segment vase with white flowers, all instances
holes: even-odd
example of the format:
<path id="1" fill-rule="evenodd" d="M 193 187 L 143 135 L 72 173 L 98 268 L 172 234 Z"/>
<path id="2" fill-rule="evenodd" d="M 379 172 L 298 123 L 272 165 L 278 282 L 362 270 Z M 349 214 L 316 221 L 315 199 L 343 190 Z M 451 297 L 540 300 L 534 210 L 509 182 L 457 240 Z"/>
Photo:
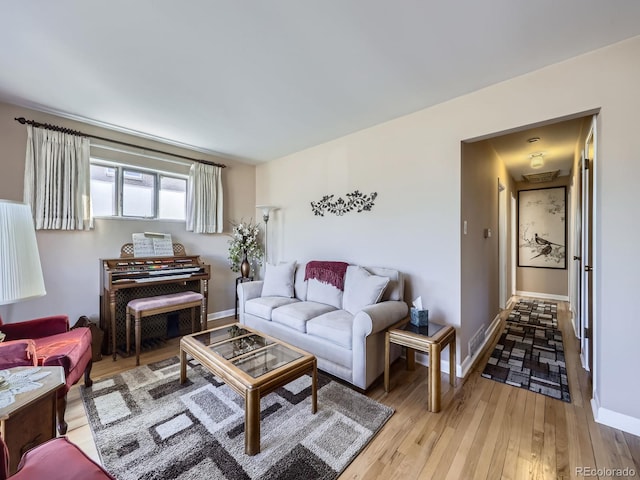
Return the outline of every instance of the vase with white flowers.
<path id="1" fill-rule="evenodd" d="M 261 245 L 258 240 L 260 230 L 258 225 L 251 222 L 244 222 L 242 221 L 238 224 L 233 224 L 232 237 L 229 241 L 229 262 L 231 270 L 235 272 L 240 272 L 243 277 L 249 277 L 252 268 L 258 267 L 262 266 L 263 250 Z"/>

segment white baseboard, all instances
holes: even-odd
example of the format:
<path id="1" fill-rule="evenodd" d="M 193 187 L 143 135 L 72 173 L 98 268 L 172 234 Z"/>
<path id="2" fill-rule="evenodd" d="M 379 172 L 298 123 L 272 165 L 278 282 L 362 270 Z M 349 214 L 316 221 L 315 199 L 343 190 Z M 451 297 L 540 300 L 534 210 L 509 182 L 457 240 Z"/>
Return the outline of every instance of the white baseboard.
<path id="1" fill-rule="evenodd" d="M 426 353 L 415 351 L 415 359 L 416 363 L 418 363 L 427 367 L 429 366 L 429 355 Z M 441 359 L 441 366 L 440 371 L 449 374 L 449 368 L 448 353 L 447 356 L 447 360 Z M 461 374 L 460 366 L 456 366 L 456 377 L 462 378 Z"/>
<path id="2" fill-rule="evenodd" d="M 500 325 L 500 313 L 494 317 L 494 318 L 490 325 L 489 325 L 485 331 L 485 337 L 483 342 L 481 346 L 473 357 L 468 355 L 465 358 L 458 367 L 459 371 L 458 376 L 464 378 L 472 367 L 475 361 L 479 355 L 483 353 L 486 346 L 493 336 L 495 332 Z"/>
<path id="3" fill-rule="evenodd" d="M 232 317 L 235 315 L 235 309 L 229 309 L 229 310 L 210 313 L 207 316 L 207 321 L 211 321 L 216 320 L 223 318 Z"/>
<path id="4" fill-rule="evenodd" d="M 594 391 L 594 395 L 591 401 L 591 403 L 594 419 L 598 423 L 614 428 L 618 429 L 637 436 L 640 436 L 640 419 L 604 408 L 600 406 L 597 394 Z"/>
<path id="5" fill-rule="evenodd" d="M 559 295 L 551 294 L 536 292 L 520 291 L 516 291 L 516 295 L 526 297 L 533 297 L 537 298 L 553 300 L 562 301 L 569 301 L 568 295 Z"/>

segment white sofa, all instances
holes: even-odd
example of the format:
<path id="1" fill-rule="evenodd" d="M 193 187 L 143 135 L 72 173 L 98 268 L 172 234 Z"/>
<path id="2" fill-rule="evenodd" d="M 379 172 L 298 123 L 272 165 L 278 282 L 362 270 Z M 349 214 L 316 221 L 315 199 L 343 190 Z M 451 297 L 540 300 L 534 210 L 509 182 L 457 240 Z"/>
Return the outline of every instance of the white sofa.
<path id="1" fill-rule="evenodd" d="M 403 300 L 404 281 L 402 273 L 394 269 L 349 265 L 346 270 L 343 290 L 315 279 L 305 280 L 306 264 L 267 265 L 264 280 L 240 283 L 237 290 L 239 303 L 239 319 L 241 323 L 289 343 L 317 356 L 318 368 L 365 390 L 384 372 L 384 344 L 386 328 L 407 316 L 408 306 Z M 400 355 L 400 349 L 393 345 L 392 361 Z"/>

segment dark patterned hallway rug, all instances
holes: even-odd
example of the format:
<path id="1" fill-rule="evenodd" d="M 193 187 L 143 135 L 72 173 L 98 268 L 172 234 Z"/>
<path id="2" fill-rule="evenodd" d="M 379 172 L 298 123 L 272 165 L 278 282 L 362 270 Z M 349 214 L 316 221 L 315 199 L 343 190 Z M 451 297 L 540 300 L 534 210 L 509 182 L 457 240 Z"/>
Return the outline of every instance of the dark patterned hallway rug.
<path id="1" fill-rule="evenodd" d="M 164 361 L 140 367 L 94 383 L 92 387 L 82 389 L 82 396 L 98 451 L 106 468 L 120 480 L 141 479 L 149 480 L 248 479 L 334 479 L 350 464 L 393 414 L 393 410 L 319 373 L 318 378 L 318 412 L 312 415 L 310 403 L 311 378 L 305 375 L 261 399 L 261 452 L 254 456 L 244 455 L 244 402 L 240 396 L 195 362 L 190 362 L 187 383 L 179 385 L 179 359 L 175 357 Z"/>
<path id="2" fill-rule="evenodd" d="M 562 333 L 557 327 L 557 303 L 529 300 L 518 302 L 507 318 L 505 328 L 492 353 L 482 374 L 483 377 L 546 395 L 570 403 L 571 399 L 568 385 L 563 344 Z"/>

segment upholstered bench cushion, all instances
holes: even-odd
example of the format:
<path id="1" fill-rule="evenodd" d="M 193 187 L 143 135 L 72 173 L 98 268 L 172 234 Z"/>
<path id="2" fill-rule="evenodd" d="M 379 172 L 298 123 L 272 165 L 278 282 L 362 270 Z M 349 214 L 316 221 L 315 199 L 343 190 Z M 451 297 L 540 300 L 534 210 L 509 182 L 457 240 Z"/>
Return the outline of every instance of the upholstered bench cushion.
<path id="1" fill-rule="evenodd" d="M 162 295 L 151 297 L 134 299 L 128 303 L 127 307 L 135 311 L 142 311 L 149 310 L 200 301 L 202 300 L 203 295 L 199 293 L 191 291 L 186 292 L 181 292 L 173 294 Z"/>

